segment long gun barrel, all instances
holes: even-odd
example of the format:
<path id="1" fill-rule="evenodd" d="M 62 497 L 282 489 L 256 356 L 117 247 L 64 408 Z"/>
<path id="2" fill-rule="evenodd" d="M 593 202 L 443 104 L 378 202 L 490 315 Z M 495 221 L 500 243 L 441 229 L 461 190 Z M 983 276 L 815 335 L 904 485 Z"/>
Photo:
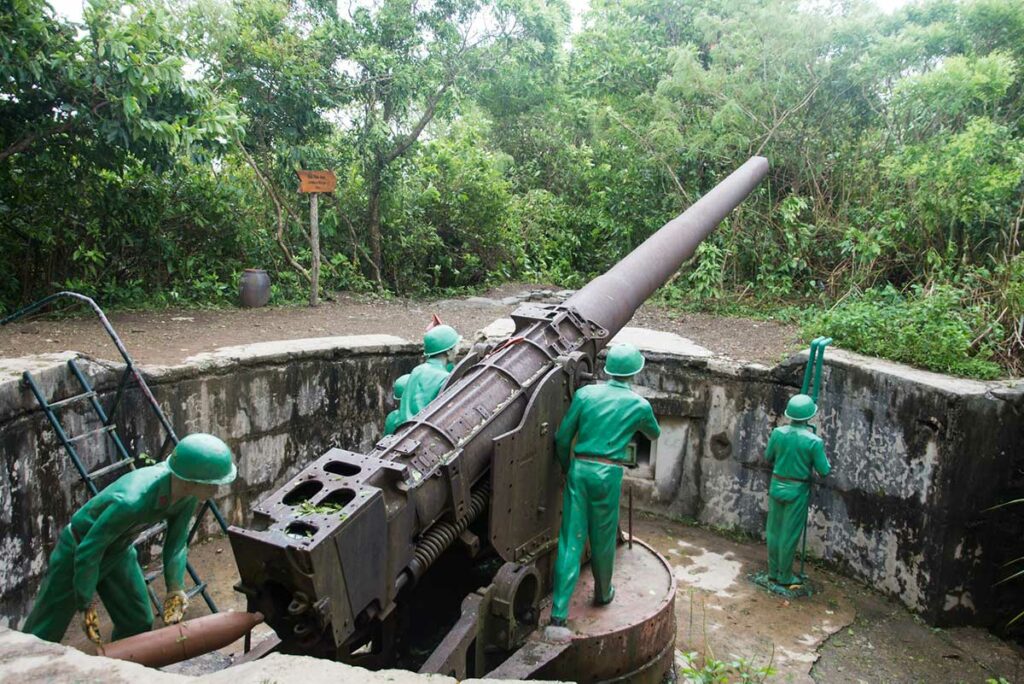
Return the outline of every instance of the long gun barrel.
<path id="1" fill-rule="evenodd" d="M 564 304 L 576 309 L 581 316 L 600 325 L 614 334 L 626 324 L 641 305 L 677 271 L 684 262 L 692 256 L 700 244 L 714 229 L 760 182 L 767 175 L 768 163 L 764 157 L 753 157 L 680 215 L 666 224 L 607 272 L 590 282 Z"/>
<path id="2" fill-rule="evenodd" d="M 359 662 L 366 645 L 380 636 L 382 623 L 393 613 L 402 590 L 413 586 L 432 564 L 489 507 L 489 544 L 508 563 L 532 564 L 553 549 L 559 523 L 560 480 L 553 452 L 553 435 L 576 387 L 595 372 L 598 351 L 625 325 L 644 301 L 676 272 L 717 224 L 755 188 L 768 172 L 767 159 L 754 157 L 615 265 L 560 306 L 523 305 L 512 314 L 516 330 L 507 340 L 487 348 L 478 345 L 455 369 L 441 394 L 424 410 L 365 455 L 334 448 L 254 508 L 250 529 L 232 528 L 230 533 L 241 578 L 239 588 L 249 596 L 249 610 L 262 612 L 289 650 Z"/>

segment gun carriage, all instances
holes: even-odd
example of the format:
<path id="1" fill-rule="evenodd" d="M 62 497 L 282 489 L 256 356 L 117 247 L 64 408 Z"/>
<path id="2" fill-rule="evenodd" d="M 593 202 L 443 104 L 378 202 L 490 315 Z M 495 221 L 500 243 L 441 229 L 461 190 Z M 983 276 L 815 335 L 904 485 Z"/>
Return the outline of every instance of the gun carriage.
<path id="1" fill-rule="evenodd" d="M 699 244 L 767 175 L 768 162 L 755 156 L 614 266 L 559 305 L 523 305 L 513 313 L 514 332 L 500 343 L 475 345 L 453 371 L 440 395 L 424 410 L 365 454 L 333 448 L 253 508 L 250 528 L 231 527 L 230 536 L 249 610 L 262 612 L 281 640 L 280 649 L 375 667 L 394 667 L 400 619 L 432 565 L 456 543 L 475 554 L 494 554 L 503 562 L 490 583 L 464 596 L 458 620 L 422 665 L 420 670 L 460 676 L 561 677 L 584 681 L 659 681 L 671 664 L 674 639 L 674 581 L 664 560 L 642 543 L 616 562 L 618 580 L 658 589 L 651 605 L 632 604 L 619 593 L 617 622 L 583 616 L 571 644 L 551 645 L 537 639 L 560 523 L 561 479 L 552 438 L 576 388 L 594 379 L 598 354 L 655 290 L 664 284 L 694 252 Z"/>

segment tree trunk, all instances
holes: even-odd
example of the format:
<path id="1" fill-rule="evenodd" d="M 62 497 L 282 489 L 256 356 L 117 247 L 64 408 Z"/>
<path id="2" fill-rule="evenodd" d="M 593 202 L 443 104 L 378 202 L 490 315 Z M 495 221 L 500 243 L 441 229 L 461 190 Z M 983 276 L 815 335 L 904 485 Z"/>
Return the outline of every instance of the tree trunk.
<path id="1" fill-rule="evenodd" d="M 380 213 L 380 200 L 381 192 L 380 169 L 376 168 L 372 170 L 368 191 L 368 223 L 370 235 L 372 265 L 378 286 L 383 286 L 381 274 L 382 263 L 381 246 Z"/>

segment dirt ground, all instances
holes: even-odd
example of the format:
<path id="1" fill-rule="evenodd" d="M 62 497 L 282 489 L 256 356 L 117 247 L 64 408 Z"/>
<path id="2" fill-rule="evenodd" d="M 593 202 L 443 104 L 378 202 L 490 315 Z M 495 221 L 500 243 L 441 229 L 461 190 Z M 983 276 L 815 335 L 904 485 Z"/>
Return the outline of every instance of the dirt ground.
<path id="1" fill-rule="evenodd" d="M 677 581 L 676 611 L 678 651 L 726 661 L 742 658 L 758 667 L 771 663 L 776 672 L 767 682 L 858 684 L 926 683 L 935 684 L 963 682 L 982 684 L 989 678 L 1003 677 L 1010 682 L 1024 681 L 1024 653 L 980 629 L 939 630 L 927 626 L 903 608 L 860 584 L 818 567 L 809 568 L 810 581 L 821 591 L 810 598 L 788 600 L 766 592 L 748 580 L 748 575 L 763 568 L 764 545 L 732 540 L 701 528 L 649 516 L 638 516 L 634 523 L 636 537 L 647 541 L 669 561 Z M 239 579 L 228 539 L 219 537 L 193 547 L 189 555 L 193 565 L 209 584 L 211 594 L 221 610 L 245 610 L 244 598 L 231 588 Z M 242 650 L 241 640 L 219 652 L 165 669 L 186 674 L 202 674 L 226 667 Z M 76 622 L 69 629 L 64 643 L 88 652 L 93 652 Z M 208 614 L 205 605 L 197 597 L 189 608 L 188 618 Z M 270 632 L 266 626 L 254 630 L 254 644 Z M 109 638 L 110 621 L 101 613 L 102 633 Z"/>
<path id="2" fill-rule="evenodd" d="M 314 337 L 383 333 L 418 340 L 434 312 L 467 337 L 499 317 L 507 317 L 517 305 L 497 303 L 503 298 L 545 286 L 511 283 L 484 294 L 496 303 L 484 303 L 466 298 L 443 300 L 385 300 L 341 293 L 335 299 L 314 309 L 306 306 L 268 307 L 257 309 L 170 309 L 158 311 L 126 311 L 110 314 L 110 320 L 136 361 L 142 364 L 176 364 L 190 356 L 222 347 L 256 342 Z M 796 327 L 773 322 L 674 312 L 652 305 L 641 307 L 629 325 L 677 333 L 717 353 L 733 358 L 773 365 L 801 347 Z M 119 360 L 116 349 L 91 313 L 85 314 L 59 319 L 40 317 L 0 327 L 0 357 L 17 357 L 31 354 L 75 350 L 100 358 Z"/>

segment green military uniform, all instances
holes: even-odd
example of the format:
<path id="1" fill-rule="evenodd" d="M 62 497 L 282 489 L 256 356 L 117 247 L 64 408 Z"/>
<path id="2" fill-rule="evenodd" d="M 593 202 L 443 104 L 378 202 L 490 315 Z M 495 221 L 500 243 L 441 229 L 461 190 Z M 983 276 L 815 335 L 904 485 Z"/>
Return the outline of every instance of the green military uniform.
<path id="1" fill-rule="evenodd" d="M 415 368 L 409 376 L 401 397 L 395 428 L 410 420 L 436 398 L 453 368 L 449 358 L 454 355 L 461 338 L 452 326 L 441 324 L 431 328 L 425 335 L 423 345 L 426 361 Z"/>
<path id="2" fill-rule="evenodd" d="M 448 376 L 450 372 L 445 357 L 431 357 L 412 371 L 399 406 L 396 427 L 411 419 L 436 398 Z"/>
<path id="3" fill-rule="evenodd" d="M 615 594 L 611 584 L 618 531 L 618 519 L 623 467 L 614 463 L 628 460 L 626 448 L 635 433 L 641 431 L 652 440 L 660 436 L 660 428 L 648 401 L 633 392 L 627 382 L 613 378 L 605 384 L 582 387 L 577 391 L 555 437 L 558 460 L 567 476 L 563 497 L 562 521 L 554 573 L 552 620 L 563 622 L 567 618 L 569 603 L 578 578 L 580 561 L 588 536 L 591 548 L 591 568 L 595 581 L 595 600 L 601 604 L 610 602 Z M 570 459 L 570 448 L 575 437 L 575 458 Z M 613 364 L 610 352 L 607 371 Z"/>
<path id="4" fill-rule="evenodd" d="M 384 432 L 384 436 L 393 434 L 399 426 L 400 412 L 397 408 L 388 413 L 385 421 Z"/>
<path id="5" fill-rule="evenodd" d="M 151 628 L 153 618 L 143 574 L 132 543 L 141 532 L 157 522 L 168 521 L 163 550 L 164 578 L 169 592 L 183 589 L 187 558 L 187 537 L 198 500 L 191 495 L 171 504 L 171 472 L 165 462 L 130 472 L 117 480 L 91 499 L 73 516 L 70 524 L 62 530 L 55 548 L 50 557 L 48 572 L 23 630 L 48 641 L 59 642 L 76 611 L 84 611 L 98 592 L 114 623 L 113 640 L 147 631 Z"/>
<path id="6" fill-rule="evenodd" d="M 389 413 L 386 418 L 384 430 L 384 435 L 390 435 L 394 433 L 401 423 L 401 417 L 400 408 L 396 408 Z M 410 374 L 404 374 L 397 379 L 393 386 L 393 397 L 399 404 L 409 380 Z"/>
<path id="7" fill-rule="evenodd" d="M 766 460 L 774 466 L 769 491 L 769 507 L 766 532 L 768 552 L 769 579 L 780 584 L 794 584 L 802 581 L 792 573 L 792 563 L 805 524 L 809 502 L 811 468 L 825 477 L 832 468 L 826 456 L 822 439 L 811 430 L 805 420 L 794 420 L 793 424 L 773 429 L 765 453 Z M 806 395 L 797 395 L 794 399 Z"/>
<path id="8" fill-rule="evenodd" d="M 76 611 L 83 611 L 85 632 L 93 642 L 100 643 L 98 619 L 92 596 L 98 592 L 114 623 L 113 640 L 121 639 L 151 629 L 153 618 L 144 577 L 132 543 L 142 531 L 157 523 L 166 522 L 163 550 L 164 577 L 168 593 L 163 606 L 163 620 L 168 623 L 180 622 L 189 603 L 184 588 L 189 528 L 200 496 L 213 496 L 218 486 L 232 482 L 238 473 L 228 446 L 214 435 L 195 433 L 182 438 L 166 462 L 128 472 L 97 494 L 72 516 L 70 524 L 63 529 L 51 555 L 48 570 L 24 630 L 46 640 L 59 642 Z"/>

